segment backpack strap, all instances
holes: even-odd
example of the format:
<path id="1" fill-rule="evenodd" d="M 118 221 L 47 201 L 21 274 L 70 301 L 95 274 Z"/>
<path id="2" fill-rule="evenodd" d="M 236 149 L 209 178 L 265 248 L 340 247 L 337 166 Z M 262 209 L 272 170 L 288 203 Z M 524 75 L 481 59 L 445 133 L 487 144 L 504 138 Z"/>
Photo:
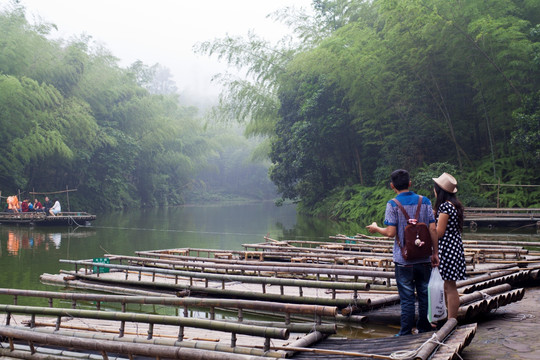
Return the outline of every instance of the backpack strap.
<path id="1" fill-rule="evenodd" d="M 397 199 L 397 198 L 392 199 L 392 200 L 398 207 L 402 212 L 405 217 L 406 221 L 409 222 L 407 221 L 411 218 L 410 217 L 405 209 L 401 203 Z"/>
<path id="2" fill-rule="evenodd" d="M 419 220 L 419 219 L 421 208 L 422 201 L 423 199 L 421 195 L 419 195 L 418 203 L 416 211 L 415 218 L 418 222 Z"/>
<path id="3" fill-rule="evenodd" d="M 401 203 L 397 199 L 397 198 L 392 199 L 392 200 L 400 209 L 404 215 L 407 222 L 410 218 L 410 217 L 405 209 Z M 417 206 L 415 215 L 415 219 L 418 220 L 420 213 L 422 200 L 422 196 L 420 195 L 419 195 L 418 204 Z"/>
<path id="4" fill-rule="evenodd" d="M 404 215 L 406 219 L 406 221 L 408 221 L 410 217 L 402 205 L 397 198 L 395 198 L 391 200 L 400 208 Z M 396 226 L 396 236 L 397 244 L 401 251 L 403 257 L 403 249 L 399 236 L 399 230 Z"/>

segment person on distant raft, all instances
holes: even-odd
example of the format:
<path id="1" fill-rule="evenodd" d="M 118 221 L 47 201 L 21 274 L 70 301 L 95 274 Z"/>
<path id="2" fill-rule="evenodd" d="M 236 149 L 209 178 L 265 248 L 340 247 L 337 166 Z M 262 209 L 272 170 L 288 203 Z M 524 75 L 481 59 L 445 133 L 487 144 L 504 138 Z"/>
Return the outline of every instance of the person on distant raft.
<path id="1" fill-rule="evenodd" d="M 28 199 L 24 199 L 22 203 L 21 204 L 21 212 L 29 212 L 29 201 Z"/>
<path id="2" fill-rule="evenodd" d="M 52 204 L 48 196 L 45 196 L 45 200 L 43 205 L 43 209 L 46 214 L 48 214 L 50 209 L 52 206 Z"/>
<path id="3" fill-rule="evenodd" d="M 366 227 L 370 233 L 379 233 L 385 236 L 394 237 L 393 258 L 395 265 L 395 275 L 401 306 L 401 328 L 397 336 L 411 335 L 414 327 L 421 333 L 434 330 L 427 318 L 428 310 L 428 285 L 432 268 L 439 266 L 435 220 L 431 202 L 427 197 L 422 197 L 419 217 L 417 221 L 427 224 L 432 242 L 432 255 L 416 260 L 406 260 L 400 250 L 404 245 L 404 236 L 407 220 L 393 200 L 387 201 L 384 224 L 388 227 L 379 227 L 375 221 Z M 409 172 L 401 168 L 392 172 L 390 187 L 397 194 L 396 198 L 409 213 L 415 213 L 420 199 L 418 195 L 409 190 L 411 184 Z M 416 305 L 415 307 L 416 298 L 418 302 L 418 320 L 415 322 Z"/>
<path id="4" fill-rule="evenodd" d="M 51 216 L 55 216 L 59 213 L 61 212 L 61 206 L 59 201 L 57 200 L 59 199 L 55 199 L 54 205 L 50 208 L 49 213 Z"/>
<path id="5" fill-rule="evenodd" d="M 35 212 L 43 212 L 43 206 L 40 201 L 36 198 L 34 200 L 34 205 L 33 207 Z"/>
<path id="6" fill-rule="evenodd" d="M 13 196 L 9 196 L 7 199 L 8 208 L 8 212 L 20 212 L 19 205 L 18 197 L 15 195 Z"/>
<path id="7" fill-rule="evenodd" d="M 434 184 L 434 191 L 436 198 L 435 206 L 437 219 L 437 224 L 436 226 L 438 239 L 440 264 L 439 268 L 441 276 L 444 281 L 444 288 L 447 301 L 448 315 L 448 319 L 452 318 L 456 318 L 460 303 L 459 296 L 456 285 L 456 280 L 465 280 L 466 265 L 462 240 L 461 236 L 463 229 L 464 207 L 456 196 L 457 190 L 457 181 L 453 176 L 445 172 L 437 178 L 433 178 Z"/>

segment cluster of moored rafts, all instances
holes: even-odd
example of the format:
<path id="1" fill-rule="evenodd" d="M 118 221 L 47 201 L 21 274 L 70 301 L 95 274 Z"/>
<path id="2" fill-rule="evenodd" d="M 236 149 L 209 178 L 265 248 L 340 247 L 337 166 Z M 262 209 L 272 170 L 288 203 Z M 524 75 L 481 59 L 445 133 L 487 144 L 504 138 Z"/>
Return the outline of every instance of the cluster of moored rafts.
<path id="1" fill-rule="evenodd" d="M 6 324 L 0 328 L 0 335 L 10 340 L 0 353 L 9 356 L 52 356 L 42 351 L 57 351 L 53 358 L 76 358 L 69 351 L 88 353 L 99 358 L 109 358 L 113 356 L 200 359 L 259 359 L 271 357 L 371 358 L 386 359 L 396 358 L 451 359 L 471 341 L 476 329 L 474 322 L 479 316 L 507 304 L 521 300 L 526 286 L 539 283 L 540 255 L 528 249 L 540 248 L 540 243 L 528 243 L 481 241 L 464 241 L 469 279 L 458 282 L 461 305 L 458 318 L 461 325 L 448 321 L 438 332 L 407 337 L 376 339 L 343 339 L 343 329 L 360 327 L 367 321 L 392 325 L 399 325 L 399 304 L 391 258 L 392 239 L 362 236 L 352 237 L 337 235 L 330 242 L 310 241 L 276 241 L 266 236 L 263 243 L 243 245 L 245 250 L 228 250 L 184 248 L 137 252 L 134 256 L 106 254 L 102 259 L 60 260 L 71 267 L 57 275 L 43 274 L 40 281 L 73 289 L 106 293 L 110 295 L 0 289 L 0 294 L 11 295 L 15 300 L 15 305 L 0 305 Z M 33 305 L 17 305 L 24 299 Z M 43 306 L 34 306 L 40 301 L 49 301 Z M 444 349 L 436 350 L 441 342 L 445 343 Z M 36 350 L 34 343 L 40 344 L 41 353 Z"/>

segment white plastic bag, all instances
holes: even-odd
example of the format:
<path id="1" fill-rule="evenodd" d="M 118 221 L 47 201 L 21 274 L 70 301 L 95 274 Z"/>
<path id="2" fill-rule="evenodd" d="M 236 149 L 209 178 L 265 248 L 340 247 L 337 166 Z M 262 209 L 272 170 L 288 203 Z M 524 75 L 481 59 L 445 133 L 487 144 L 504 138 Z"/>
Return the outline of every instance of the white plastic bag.
<path id="1" fill-rule="evenodd" d="M 436 322 L 445 318 L 446 318 L 447 314 L 444 291 L 444 282 L 437 267 L 432 269 L 430 279 L 428 285 L 428 320 L 431 322 Z"/>

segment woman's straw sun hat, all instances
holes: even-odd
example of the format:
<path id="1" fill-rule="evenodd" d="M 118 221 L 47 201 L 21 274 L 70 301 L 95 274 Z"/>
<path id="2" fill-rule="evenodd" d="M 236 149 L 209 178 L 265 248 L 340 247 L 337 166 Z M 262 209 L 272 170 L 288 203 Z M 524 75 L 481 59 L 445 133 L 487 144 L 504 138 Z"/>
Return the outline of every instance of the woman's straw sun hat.
<path id="1" fill-rule="evenodd" d="M 450 193 L 456 193 L 457 191 L 457 182 L 455 178 L 451 175 L 445 172 L 437 178 L 432 178 L 435 183 L 441 188 L 446 191 Z"/>

